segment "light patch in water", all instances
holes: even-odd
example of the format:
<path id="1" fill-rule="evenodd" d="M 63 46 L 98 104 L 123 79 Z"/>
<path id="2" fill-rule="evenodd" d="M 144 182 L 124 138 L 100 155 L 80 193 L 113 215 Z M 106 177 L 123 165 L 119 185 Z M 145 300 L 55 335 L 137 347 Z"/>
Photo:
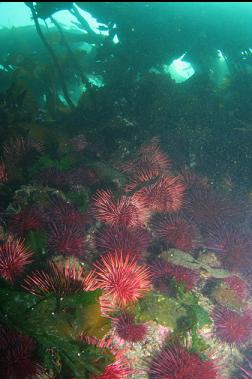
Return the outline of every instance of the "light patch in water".
<path id="1" fill-rule="evenodd" d="M 116 44 L 120 43 L 119 42 L 119 39 L 117 35 L 118 34 L 116 34 L 113 39 L 113 43 Z"/>
<path id="2" fill-rule="evenodd" d="M 8 27 L 7 28 L 26 26 L 31 25 L 35 25 L 31 17 L 31 9 L 22 2 L 2 2 L 0 5 L 0 28 Z M 97 34 L 101 34 L 107 36 L 109 35 L 109 31 L 107 25 L 100 23 L 89 13 L 85 11 L 80 8 L 75 4 L 79 12 L 82 16 L 88 23 L 91 29 Z M 63 10 L 57 12 L 53 14 L 53 17 L 67 29 L 69 28 L 74 29 L 78 28 L 80 30 L 77 26 L 78 22 L 75 16 L 71 14 L 68 10 Z M 48 27 L 54 26 L 49 19 L 46 20 Z M 43 20 L 39 19 L 40 24 L 44 24 Z M 100 30 L 99 27 L 103 27 L 103 30 Z"/>
<path id="3" fill-rule="evenodd" d="M 31 18 L 31 12 L 29 8 L 22 2 L 4 2 L 0 3 L 0 29 L 3 28 L 8 28 L 24 26 L 33 25 L 35 24 Z"/>
<path id="4" fill-rule="evenodd" d="M 88 74 L 90 75 L 87 75 L 89 82 L 93 85 L 99 88 L 104 86 L 104 82 L 103 82 L 102 78 L 94 75 Z"/>
<path id="5" fill-rule="evenodd" d="M 217 50 L 218 58 L 212 67 L 211 74 L 211 78 L 216 85 L 218 86 L 222 86 L 225 82 L 225 80 L 230 74 L 229 68 L 226 61 L 224 56 L 221 51 L 222 50 Z"/>
<path id="6" fill-rule="evenodd" d="M 221 51 L 222 50 L 217 50 L 217 53 L 220 61 L 223 62 L 225 61 L 225 59 Z"/>
<path id="7" fill-rule="evenodd" d="M 80 8 L 75 4 L 75 6 L 78 10 L 78 11 L 81 15 L 87 22 L 92 30 L 97 34 L 99 34 L 107 36 L 109 35 L 109 30 L 105 28 L 108 28 L 106 24 L 100 23 L 89 13 L 85 11 Z M 53 16 L 58 22 L 63 24 L 65 28 L 75 28 L 77 27 L 79 29 L 77 25 L 79 23 L 75 16 L 72 14 L 67 10 L 63 10 L 54 14 Z M 99 27 L 103 27 L 103 30 L 100 30 Z M 81 26 L 80 29 L 82 29 Z"/>
<path id="8" fill-rule="evenodd" d="M 184 82 L 194 75 L 195 71 L 190 62 L 184 61 L 183 60 L 184 57 L 186 53 L 177 59 L 173 60 L 173 61 L 169 66 L 165 65 L 164 69 L 166 73 L 169 73 L 172 79 L 176 81 L 176 83 L 180 83 Z"/>

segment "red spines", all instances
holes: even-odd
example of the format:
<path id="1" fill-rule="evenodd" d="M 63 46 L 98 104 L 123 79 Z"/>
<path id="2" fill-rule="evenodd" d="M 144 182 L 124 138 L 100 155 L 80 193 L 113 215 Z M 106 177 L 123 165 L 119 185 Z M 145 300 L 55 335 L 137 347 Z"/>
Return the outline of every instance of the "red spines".
<path id="1" fill-rule="evenodd" d="M 17 239 L 10 238 L 4 242 L 0 246 L 0 276 L 6 280 L 13 282 L 18 275 L 22 273 L 27 265 L 31 262 L 32 252 L 25 248 L 24 241 Z"/>
<path id="2" fill-rule="evenodd" d="M 49 222 L 51 219 L 55 223 L 67 225 L 73 225 L 77 226 L 82 227 L 84 226 L 87 220 L 87 219 L 86 215 L 80 213 L 71 203 L 66 201 L 59 197 L 53 197 L 50 202 L 50 206 L 48 210 L 48 216 Z"/>
<path id="3" fill-rule="evenodd" d="M 121 350 L 114 347 L 112 343 L 112 339 L 110 338 L 98 340 L 97 338 L 88 336 L 82 335 L 81 340 L 86 343 L 103 349 L 109 350 L 110 354 L 114 357 L 114 362 L 106 366 L 103 373 L 98 375 L 94 375 L 92 379 L 128 379 L 129 375 L 134 373 L 134 370 L 132 370 L 126 357 L 125 356 L 125 350 Z"/>
<path id="4" fill-rule="evenodd" d="M 150 379 L 217 379 L 217 370 L 215 366 L 213 361 L 201 359 L 196 353 L 190 352 L 183 347 L 179 345 L 173 345 L 166 347 L 162 350 L 152 359 L 148 372 Z"/>
<path id="5" fill-rule="evenodd" d="M 50 250 L 59 254 L 66 255 L 70 255 L 78 257 L 81 257 L 85 255 L 85 241 L 86 239 L 79 227 L 74 225 L 50 224 L 49 228 L 48 239 L 48 246 Z"/>
<path id="6" fill-rule="evenodd" d="M 150 267 L 152 276 L 152 280 L 155 286 L 162 291 L 162 289 L 166 290 L 167 284 L 167 280 L 171 279 L 175 279 L 179 283 L 183 283 L 187 290 L 192 290 L 196 285 L 199 279 L 199 277 L 196 272 L 188 268 L 170 263 L 160 259 L 153 262 Z"/>
<path id="7" fill-rule="evenodd" d="M 132 255 L 123 256 L 120 252 L 116 253 L 110 253 L 101 257 L 101 262 L 97 262 L 95 265 L 95 273 L 97 280 L 98 286 L 103 289 L 105 294 L 110 296 L 114 304 L 122 308 L 131 303 L 136 301 L 142 297 L 146 292 L 150 290 L 150 274 L 148 268 L 143 265 L 138 265 Z"/>
<path id="8" fill-rule="evenodd" d="M 6 379 L 16 379 L 31 378 L 43 372 L 42 368 L 38 362 L 36 355 L 36 345 L 32 338 L 21 334 L 15 331 L 10 330 L 0 325 L 0 368 L 1 378 Z"/>
<path id="9" fill-rule="evenodd" d="M 130 228 L 130 229 L 123 227 L 109 227 L 109 226 L 102 229 L 97 235 L 95 240 L 97 248 L 103 252 L 121 251 L 123 255 L 130 253 L 137 257 L 141 257 L 142 252 L 147 248 L 151 240 L 151 237 L 147 230 L 140 228 Z"/>
<path id="10" fill-rule="evenodd" d="M 0 183 L 4 183 L 8 181 L 8 177 L 7 170 L 5 164 L 1 159 L 0 161 Z"/>
<path id="11" fill-rule="evenodd" d="M 221 306 L 217 308 L 213 311 L 213 316 L 215 328 L 215 333 L 218 338 L 223 341 L 231 345 L 237 345 L 239 346 L 249 342 L 252 334 L 252 314 L 247 310 L 241 312 L 237 312 Z"/>
<path id="12" fill-rule="evenodd" d="M 237 276 L 233 276 L 225 278 L 223 282 L 241 299 L 244 300 L 248 297 L 248 287 L 245 281 Z"/>
<path id="13" fill-rule="evenodd" d="M 181 176 L 161 176 L 152 182 L 146 183 L 146 186 L 145 186 L 134 194 L 134 197 L 148 205 L 149 210 L 153 212 L 176 212 L 180 210 L 183 205 L 184 193 L 185 187 L 180 177 Z"/>
<path id="14" fill-rule="evenodd" d="M 40 210 L 35 207 L 32 207 L 28 206 L 24 208 L 19 212 L 14 215 L 9 216 L 9 224 L 10 230 L 18 236 L 23 238 L 26 234 L 26 233 L 32 230 L 37 230 L 42 228 L 43 226 L 44 216 L 41 210 Z"/>
<path id="15" fill-rule="evenodd" d="M 154 217 L 151 223 L 151 227 L 154 231 L 156 236 L 165 242 L 172 247 L 188 252 L 192 251 L 194 249 L 198 246 L 199 237 L 197 229 L 193 223 L 187 220 L 179 215 L 170 215 L 164 214 L 162 215 L 158 215 Z"/>
<path id="16" fill-rule="evenodd" d="M 42 296 L 46 294 L 51 292 L 56 294 L 59 296 L 63 296 L 75 293 L 86 290 L 88 286 L 88 277 L 85 273 L 84 269 L 81 266 L 69 261 L 63 262 L 57 262 L 59 263 L 50 262 L 47 268 L 43 270 L 38 270 L 27 276 L 24 281 L 23 288 L 37 296 Z"/>
<path id="17" fill-rule="evenodd" d="M 145 204 L 141 199 L 137 199 L 134 197 L 127 196 L 123 196 L 117 200 L 114 199 L 111 190 L 98 190 L 93 200 L 92 214 L 100 221 L 112 226 L 134 227 L 143 225 L 145 221 L 147 221 L 149 214 Z"/>
<path id="18" fill-rule="evenodd" d="M 115 327 L 115 330 L 118 336 L 123 340 L 129 342 L 139 342 L 143 341 L 146 335 L 148 329 L 146 325 L 141 323 L 135 323 L 134 318 L 134 316 L 128 313 L 123 313 L 115 319 L 114 323 Z"/>

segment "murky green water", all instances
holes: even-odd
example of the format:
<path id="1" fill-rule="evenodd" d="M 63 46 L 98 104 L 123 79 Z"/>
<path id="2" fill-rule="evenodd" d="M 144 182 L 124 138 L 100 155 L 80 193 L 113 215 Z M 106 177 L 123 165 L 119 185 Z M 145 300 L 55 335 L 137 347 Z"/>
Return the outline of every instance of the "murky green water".
<path id="1" fill-rule="evenodd" d="M 229 3 L 77 2 L 15 3 L 0 2 L 0 378 L 9 379 L 245 379 L 252 378 L 252 311 L 251 307 L 252 215 L 252 3 Z"/>

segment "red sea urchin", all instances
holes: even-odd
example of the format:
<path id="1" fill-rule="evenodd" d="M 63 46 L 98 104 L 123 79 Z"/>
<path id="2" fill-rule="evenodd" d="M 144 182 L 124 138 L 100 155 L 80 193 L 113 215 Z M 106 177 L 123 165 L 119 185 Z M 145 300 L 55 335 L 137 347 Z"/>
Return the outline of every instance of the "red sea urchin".
<path id="1" fill-rule="evenodd" d="M 49 266 L 44 270 L 39 270 L 34 272 L 30 275 L 25 278 L 23 286 L 25 289 L 37 296 L 42 296 L 47 293 L 52 292 L 56 294 L 61 297 L 66 295 L 75 293 L 86 290 L 88 288 L 89 280 L 89 276 L 84 274 L 85 273 L 81 265 L 77 265 L 75 262 L 66 261 L 65 263 L 61 262 L 56 263 L 50 262 Z"/>
<path id="2" fill-rule="evenodd" d="M 0 161 L 0 183 L 5 183 L 8 179 L 7 171 L 6 168 L 5 164 L 1 159 Z"/>
<path id="3" fill-rule="evenodd" d="M 105 227 L 97 234 L 96 239 L 96 245 L 99 250 L 106 252 L 121 251 L 123 255 L 129 253 L 130 253 L 137 257 L 140 257 L 142 252 L 147 248 L 151 240 L 151 237 L 147 230 L 140 228 L 130 228 L 130 229 L 123 227 Z"/>
<path id="4" fill-rule="evenodd" d="M 242 225 L 238 225 L 234 226 L 219 222 L 219 223 L 214 224 L 212 228 L 207 228 L 205 241 L 209 249 L 217 250 L 219 256 L 223 263 L 224 267 L 231 271 L 236 272 L 240 271 L 243 272 L 249 272 L 251 263 L 252 241 L 252 233 L 247 227 Z"/>
<path id="5" fill-rule="evenodd" d="M 48 216 L 49 220 L 53 220 L 54 223 L 68 225 L 75 225 L 81 227 L 85 225 L 87 218 L 85 215 L 80 213 L 71 203 L 66 201 L 59 197 L 55 196 L 50 199 L 50 202 L 48 212 Z"/>
<path id="6" fill-rule="evenodd" d="M 196 248 L 198 244 L 199 239 L 196 227 L 190 222 L 179 215 L 169 215 L 166 214 L 162 215 L 156 215 L 151 223 L 151 227 L 155 232 L 156 236 L 161 239 L 167 243 L 171 246 L 184 251 L 189 252 Z"/>
<path id="7" fill-rule="evenodd" d="M 220 221 L 225 222 L 237 220 L 244 218 L 245 213 L 243 203 L 240 199 L 235 199 L 219 191 L 217 191 L 211 188 L 195 188 L 189 192 L 187 200 L 188 205 L 187 210 L 189 214 L 197 225 L 202 228 L 211 226 Z"/>
<path id="8" fill-rule="evenodd" d="M 129 375 L 135 373 L 130 367 L 129 363 L 125 355 L 125 350 L 120 350 L 114 347 L 111 338 L 104 339 L 98 340 L 98 338 L 81 335 L 81 340 L 89 345 L 95 346 L 110 352 L 114 359 L 114 362 L 106 366 L 103 373 L 93 376 L 92 379 L 127 379 Z"/>
<path id="9" fill-rule="evenodd" d="M 92 210 L 93 215 L 100 221 L 113 226 L 117 226 L 134 227 L 143 225 L 147 220 L 149 216 L 145 203 L 141 200 L 134 197 L 127 196 L 123 196 L 117 200 L 114 199 L 111 190 L 98 190 L 93 200 L 94 202 Z"/>
<path id="10" fill-rule="evenodd" d="M 139 323 L 135 323 L 134 318 L 134 316 L 128 313 L 124 313 L 115 319 L 115 330 L 118 336 L 123 340 L 129 342 L 141 342 L 145 338 L 147 331 L 147 327 L 145 324 Z"/>
<path id="11" fill-rule="evenodd" d="M 36 174 L 34 178 L 36 183 L 42 183 L 43 185 L 61 189 L 69 185 L 68 175 L 66 171 L 62 171 L 59 169 L 55 167 L 49 167 L 44 169 L 43 169 L 37 174 Z"/>
<path id="12" fill-rule="evenodd" d="M 118 360 L 116 362 L 110 365 L 106 366 L 106 367 L 103 373 L 99 375 L 95 375 L 93 378 L 94 379 L 119 379 L 128 378 L 129 373 L 131 373 L 130 369 L 124 363 L 120 363 L 122 362 Z"/>
<path id="13" fill-rule="evenodd" d="M 155 167 L 159 172 L 160 173 L 165 173 L 169 170 L 171 166 L 171 162 L 167 155 L 160 150 L 159 143 L 159 139 L 155 137 L 147 144 L 142 145 L 139 150 L 139 158 L 143 166 L 143 164 L 147 165 L 147 169 L 149 167 Z"/>
<path id="14" fill-rule="evenodd" d="M 239 379 L 252 379 L 252 361 L 248 360 L 246 356 L 244 364 L 240 367 L 239 368 L 241 372 L 241 376 L 239 376 Z M 236 379 L 235 377 L 234 379 Z"/>
<path id="15" fill-rule="evenodd" d="M 144 170 L 140 169 L 131 179 L 130 182 L 126 185 L 124 189 L 126 193 L 133 193 L 143 187 L 147 187 L 150 184 L 152 184 L 157 181 L 159 176 L 158 172 L 153 169 Z"/>
<path id="16" fill-rule="evenodd" d="M 183 201 L 185 186 L 182 181 L 180 176 L 165 176 L 163 175 L 152 182 L 147 182 L 145 186 L 134 194 L 134 198 L 148 205 L 149 210 L 153 212 L 176 212 L 180 210 L 183 205 Z"/>
<path id="17" fill-rule="evenodd" d="M 133 179 L 137 177 L 138 173 L 142 171 L 154 172 L 158 175 L 165 174 L 170 170 L 171 164 L 170 160 L 165 153 L 161 151 L 159 146 L 159 142 L 157 138 L 153 138 L 150 143 L 142 145 L 139 150 L 135 159 L 130 161 L 123 164 L 121 168 L 124 173 L 128 173 Z"/>
<path id="18" fill-rule="evenodd" d="M 8 222 L 10 230 L 16 235 L 20 237 L 25 237 L 26 233 L 32 230 L 37 230 L 42 228 L 43 224 L 43 215 L 42 211 L 35 207 L 30 207 L 28 206 L 24 208 L 19 212 L 14 215 L 11 215 Z"/>
<path id="19" fill-rule="evenodd" d="M 241 300 L 245 300 L 248 296 L 248 287 L 245 281 L 239 277 L 234 275 L 235 276 L 231 276 L 224 279 L 224 284 L 228 286 L 230 290 L 232 290 Z"/>
<path id="20" fill-rule="evenodd" d="M 80 134 L 75 136 L 71 139 L 70 140 L 70 144 L 73 150 L 73 151 L 78 152 L 85 150 L 86 147 L 88 143 L 86 137 L 82 134 Z"/>
<path id="21" fill-rule="evenodd" d="M 218 338 L 223 341 L 231 345 L 237 345 L 239 346 L 245 344 L 250 340 L 252 333 L 252 314 L 248 311 L 244 311 L 240 313 L 221 306 L 215 309 L 213 313 L 213 316 L 215 328 L 215 333 Z"/>
<path id="22" fill-rule="evenodd" d="M 171 279 L 175 279 L 179 283 L 183 283 L 187 290 L 192 290 L 198 282 L 199 278 L 198 274 L 192 270 L 188 268 L 170 263 L 162 259 L 158 259 L 151 264 L 150 269 L 151 267 L 152 280 L 155 286 L 161 291 L 166 291 L 167 281 Z"/>
<path id="23" fill-rule="evenodd" d="M 110 253 L 101 257 L 101 262 L 97 262 L 95 265 L 95 274 L 97 278 L 97 282 L 99 287 L 104 290 L 105 294 L 109 295 L 114 303 L 123 308 L 128 304 L 140 299 L 150 288 L 150 274 L 148 268 L 143 265 L 138 265 L 132 255 L 128 254 L 124 256 L 119 252 L 117 253 Z"/>
<path id="24" fill-rule="evenodd" d="M 59 254 L 66 255 L 71 255 L 77 257 L 82 257 L 85 253 L 85 237 L 82 232 L 77 226 L 73 225 L 63 225 L 51 224 L 49 229 L 48 238 L 48 246 L 50 250 Z"/>
<path id="25" fill-rule="evenodd" d="M 173 345 L 166 347 L 153 358 L 150 364 L 148 371 L 149 379 L 217 379 L 217 370 L 215 366 L 213 361 L 206 360 L 202 360 L 196 353 L 190 352 L 183 347 L 179 345 Z"/>
<path id="26" fill-rule="evenodd" d="M 39 364 L 36 355 L 36 345 L 32 338 L 27 336 L 22 335 L 18 332 L 7 329 L 6 327 L 0 326 L 0 377 L 3 379 L 26 379 L 34 377 L 38 374 L 43 372 L 42 368 Z"/>
<path id="27" fill-rule="evenodd" d="M 15 164 L 20 162 L 24 157 L 28 150 L 28 144 L 27 140 L 22 137 L 12 137 L 3 144 L 3 154 L 6 161 Z"/>
<path id="28" fill-rule="evenodd" d="M 72 168 L 68 173 L 68 180 L 71 189 L 78 192 L 79 188 L 83 186 L 91 186 L 99 181 L 98 177 L 94 170 L 90 168 L 83 166 L 82 167 Z"/>
<path id="29" fill-rule="evenodd" d="M 18 239 L 9 238 L 4 242 L 0 245 L 0 276 L 6 280 L 13 282 L 18 275 L 24 271 L 24 269 L 31 261 L 32 252 L 27 249 L 26 248 L 23 241 Z"/>
<path id="30" fill-rule="evenodd" d="M 198 175 L 194 172 L 190 170 L 182 170 L 180 173 L 183 181 L 185 184 L 187 192 L 188 190 L 192 190 L 199 189 L 205 188 L 205 189 L 210 187 L 207 177 L 203 177 Z"/>

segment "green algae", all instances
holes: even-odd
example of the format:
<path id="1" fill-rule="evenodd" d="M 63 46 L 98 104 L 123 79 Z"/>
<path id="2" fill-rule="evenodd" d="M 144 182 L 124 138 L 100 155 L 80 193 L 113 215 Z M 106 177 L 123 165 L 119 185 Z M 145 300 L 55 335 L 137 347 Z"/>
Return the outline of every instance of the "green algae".
<path id="1" fill-rule="evenodd" d="M 85 334 L 95 336 L 100 338 L 104 336 L 110 327 L 110 322 L 101 316 L 98 300 L 100 295 L 100 291 L 84 292 L 67 296 L 61 299 L 57 299 L 53 294 L 46 295 L 41 299 L 22 291 L 18 291 L 11 288 L 0 289 L 0 298 L 1 302 L 0 319 L 1 323 L 32 337 L 39 343 L 41 358 L 46 368 L 53 368 L 56 372 L 60 368 L 64 367 L 64 371 L 78 378 L 91 378 L 93 373 L 97 374 L 101 373 L 106 365 L 112 362 L 110 353 L 98 348 L 94 346 L 86 346 L 80 339 L 80 335 L 84 330 Z M 93 319 L 93 312 L 96 307 L 97 316 Z M 57 366 L 54 360 L 56 355 L 58 357 Z M 54 350 L 53 356 L 47 353 Z"/>
<path id="2" fill-rule="evenodd" d="M 150 292 L 147 296 L 142 299 L 136 307 L 136 317 L 142 322 L 150 321 L 154 321 L 164 326 L 174 329 L 177 327 L 177 322 L 179 318 L 186 315 L 186 311 L 181 304 L 174 299 L 163 295 L 159 293 L 155 292 Z"/>

